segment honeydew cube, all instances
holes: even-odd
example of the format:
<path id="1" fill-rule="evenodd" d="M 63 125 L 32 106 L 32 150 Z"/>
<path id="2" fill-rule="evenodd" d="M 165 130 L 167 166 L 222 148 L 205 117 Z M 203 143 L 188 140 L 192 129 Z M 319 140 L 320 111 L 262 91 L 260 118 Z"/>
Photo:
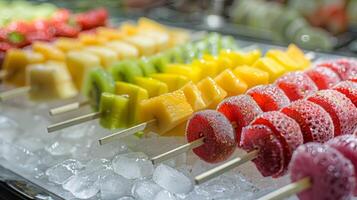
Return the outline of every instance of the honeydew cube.
<path id="1" fill-rule="evenodd" d="M 67 53 L 66 59 L 66 63 L 69 71 L 72 77 L 72 79 L 76 86 L 78 90 L 82 90 L 82 88 L 84 84 L 85 77 L 89 70 L 95 67 L 99 67 L 101 66 L 100 62 L 100 58 L 98 56 L 88 53 L 80 51 L 71 51 Z"/>
<path id="2" fill-rule="evenodd" d="M 281 76 L 287 71 L 286 68 L 273 59 L 271 58 L 265 57 L 257 60 L 253 65 L 253 67 L 260 69 L 269 73 L 269 76 L 270 82 L 274 82 L 275 80 Z"/>
<path id="3" fill-rule="evenodd" d="M 137 85 L 147 90 L 148 93 L 150 98 L 153 97 L 160 96 L 158 95 L 164 94 L 168 92 L 168 88 L 167 84 L 155 79 L 147 77 L 135 77 L 134 82 Z"/>
<path id="4" fill-rule="evenodd" d="M 64 63 L 57 62 L 51 61 L 44 64 L 33 64 L 28 66 L 27 77 L 28 85 L 30 85 L 31 89 L 29 93 L 31 99 L 39 101 L 43 100 L 62 99 L 74 97 L 77 93 L 77 91 L 72 81 L 69 73 Z"/>
<path id="5" fill-rule="evenodd" d="M 48 43 L 40 42 L 34 42 L 32 46 L 33 51 L 39 53 L 43 55 L 46 60 L 65 61 L 65 53 L 55 46 Z"/>
<path id="6" fill-rule="evenodd" d="M 177 89 L 177 91 L 170 93 L 165 94 L 152 98 L 142 101 L 140 105 L 141 107 L 141 114 L 143 121 L 147 121 L 152 119 L 156 119 L 156 124 L 152 127 L 154 131 L 160 134 L 163 134 L 168 131 L 185 121 L 192 115 L 193 111 L 192 107 L 187 101 L 183 91 Z"/>
<path id="7" fill-rule="evenodd" d="M 83 45 L 79 40 L 72 38 L 58 38 L 54 43 L 55 46 L 59 49 L 64 52 L 67 52 L 71 50 L 78 50 L 82 48 L 83 46 Z"/>
<path id="8" fill-rule="evenodd" d="M 91 53 L 99 57 L 101 62 L 101 65 L 105 68 L 109 68 L 113 63 L 117 61 L 117 55 L 114 51 L 109 48 L 102 47 L 98 46 L 91 46 L 84 48 L 83 51 Z"/>
<path id="9" fill-rule="evenodd" d="M 135 58 L 139 57 L 139 50 L 135 46 L 125 42 L 121 41 L 110 41 L 112 42 L 105 43 L 104 46 L 108 47 L 116 52 L 119 59 L 124 59 Z"/>
<path id="10" fill-rule="evenodd" d="M 266 57 L 271 58 L 273 59 L 286 68 L 287 71 L 295 71 L 299 69 L 299 65 L 284 52 L 280 50 L 270 50 L 266 53 Z"/>
<path id="11" fill-rule="evenodd" d="M 157 50 L 156 44 L 154 40 L 154 39 L 138 35 L 137 36 L 133 36 L 125 38 L 124 40 L 130 44 L 134 45 L 139 51 L 139 55 L 144 56 L 146 56 L 154 54 Z"/>
<path id="12" fill-rule="evenodd" d="M 183 91 L 188 102 L 191 106 L 194 111 L 198 111 L 207 107 L 201 93 L 197 86 L 191 81 L 181 88 L 182 92 Z"/>
<path id="13" fill-rule="evenodd" d="M 199 81 L 201 78 L 201 69 L 197 68 L 194 68 L 188 65 L 180 64 L 169 64 L 165 69 L 164 73 L 169 73 L 181 75 L 186 76 L 187 78 L 195 83 Z"/>
<path id="14" fill-rule="evenodd" d="M 295 45 L 294 44 L 290 44 L 286 52 L 288 56 L 298 64 L 300 69 L 304 69 L 308 68 L 311 64 L 309 59 L 305 57 L 305 56 L 304 52 Z"/>
<path id="15" fill-rule="evenodd" d="M 108 129 L 114 129 L 123 128 L 128 126 L 128 119 L 129 105 L 129 101 L 128 97 L 104 92 L 106 93 L 102 93 L 101 99 L 100 102 L 99 111 L 101 114 L 100 121 L 99 121 L 101 126 Z"/>
<path id="16" fill-rule="evenodd" d="M 200 69 L 201 73 L 201 78 L 211 77 L 215 77 L 218 72 L 219 72 L 218 67 L 216 63 L 212 61 L 208 61 L 204 60 L 200 59 L 202 60 L 196 60 L 192 62 L 192 67 Z"/>
<path id="17" fill-rule="evenodd" d="M 186 77 L 181 75 L 171 74 L 161 73 L 157 73 L 155 74 L 151 74 L 150 77 L 163 82 L 167 84 L 169 93 L 170 92 L 179 89 L 188 82 L 189 82 L 189 79 Z"/>
<path id="18" fill-rule="evenodd" d="M 40 63 L 44 62 L 44 56 L 41 54 L 31 51 L 27 51 L 19 49 L 9 49 L 5 55 L 5 57 L 3 63 L 3 68 L 4 70 L 7 74 L 4 80 L 7 83 L 20 87 L 25 85 L 26 83 L 26 69 L 27 65 L 36 63 Z"/>
<path id="19" fill-rule="evenodd" d="M 197 86 L 201 93 L 204 101 L 208 108 L 215 108 L 219 102 L 223 100 L 227 95 L 227 92 L 222 89 L 212 78 L 208 77 L 200 81 L 197 85 Z"/>
<path id="20" fill-rule="evenodd" d="M 227 92 L 227 96 L 233 96 L 244 93 L 247 89 L 247 87 L 248 87 L 246 83 L 238 77 L 234 75 L 234 74 L 230 69 L 226 69 L 217 76 L 214 80 L 221 88 Z"/>
<path id="21" fill-rule="evenodd" d="M 250 88 L 257 85 L 261 85 L 268 84 L 269 82 L 269 73 L 258 68 L 256 68 L 248 66 L 238 66 L 240 67 L 236 67 L 233 71 L 234 74 L 241 79 L 247 84 L 248 88 Z"/>
<path id="22" fill-rule="evenodd" d="M 103 44 L 108 41 L 108 39 L 102 36 L 96 35 L 97 34 L 85 33 L 80 33 L 78 37 L 80 42 L 84 45 L 99 45 Z"/>
<path id="23" fill-rule="evenodd" d="M 116 82 L 116 94 L 121 95 L 128 95 L 129 101 L 129 110 L 128 108 L 129 113 L 128 120 L 129 126 L 133 125 L 139 122 L 139 113 L 140 115 L 139 105 L 141 101 L 149 98 L 148 91 L 143 88 L 139 86 L 133 84 L 122 82 L 118 81 L 120 82 Z"/>

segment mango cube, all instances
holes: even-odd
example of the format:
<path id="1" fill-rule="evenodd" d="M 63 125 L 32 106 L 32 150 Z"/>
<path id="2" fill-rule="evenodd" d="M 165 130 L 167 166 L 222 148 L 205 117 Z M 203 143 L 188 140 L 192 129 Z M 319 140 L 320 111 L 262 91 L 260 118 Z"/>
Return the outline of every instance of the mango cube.
<path id="1" fill-rule="evenodd" d="M 248 66 L 239 66 L 241 67 L 236 67 L 233 71 L 233 73 L 247 84 L 248 88 L 258 85 L 268 84 L 269 82 L 269 73 L 258 68 L 256 68 Z"/>
<path id="2" fill-rule="evenodd" d="M 286 68 L 287 71 L 294 71 L 299 70 L 299 65 L 284 52 L 280 50 L 270 50 L 266 53 L 266 57 L 271 58 L 273 59 Z"/>
<path id="3" fill-rule="evenodd" d="M 227 92 L 227 96 L 233 96 L 244 93 L 247 89 L 247 84 L 238 77 L 234 75 L 234 74 L 230 69 L 226 69 L 217 76 L 216 76 L 214 80 L 221 88 Z"/>
<path id="4" fill-rule="evenodd" d="M 309 59 L 305 57 L 305 56 L 304 52 L 295 45 L 294 44 L 290 44 L 286 52 L 288 56 L 298 64 L 300 69 L 304 69 L 308 68 L 311 64 Z"/>
<path id="5" fill-rule="evenodd" d="M 77 89 L 82 90 L 83 85 L 85 80 L 85 77 L 89 70 L 95 67 L 100 67 L 100 61 L 99 57 L 95 56 L 95 55 L 84 52 L 78 51 L 71 51 L 67 53 L 66 59 L 66 63 L 73 80 L 77 88 Z"/>
<path id="6" fill-rule="evenodd" d="M 272 82 L 274 81 L 281 76 L 286 72 L 286 68 L 273 59 L 271 58 L 265 57 L 259 59 L 254 63 L 253 67 L 260 69 L 269 73 L 269 81 Z"/>
<path id="7" fill-rule="evenodd" d="M 78 50 L 82 48 L 83 46 L 83 45 L 79 40 L 72 38 L 58 38 L 54 43 L 55 46 L 63 52 L 67 52 L 71 50 Z"/>
<path id="8" fill-rule="evenodd" d="M 171 93 L 164 94 L 147 100 L 142 101 L 140 105 L 141 107 L 141 114 L 143 121 L 147 121 L 153 119 L 157 119 L 156 124 L 152 129 L 160 134 L 163 134 L 168 131 L 185 121 L 192 115 L 193 111 L 192 107 L 187 101 L 183 91 L 178 90 Z"/>
<path id="9" fill-rule="evenodd" d="M 104 68 L 109 68 L 113 63 L 117 61 L 117 55 L 114 51 L 109 48 L 102 47 L 98 46 L 90 46 L 85 48 L 84 47 L 83 51 L 94 54 L 100 58 L 101 64 Z"/>
<path id="10" fill-rule="evenodd" d="M 32 46 L 33 51 L 39 53 L 43 55 L 46 60 L 65 61 L 65 53 L 55 46 L 48 43 L 42 42 L 34 42 Z"/>
<path id="11" fill-rule="evenodd" d="M 134 82 L 137 85 L 147 90 L 148 93 L 150 98 L 153 97 L 160 96 L 158 95 L 164 94 L 168 92 L 168 88 L 167 84 L 155 79 L 146 77 L 135 77 Z"/>
<path id="12" fill-rule="evenodd" d="M 111 49 L 117 53 L 117 57 L 120 59 L 124 59 L 135 58 L 139 57 L 139 51 L 135 46 L 125 42 L 121 41 L 111 41 L 106 43 L 103 45 Z"/>
<path id="13" fill-rule="evenodd" d="M 186 76 L 187 78 L 195 83 L 199 81 L 201 78 L 201 69 L 197 68 L 192 68 L 191 66 L 182 64 L 169 64 L 165 69 L 164 73 L 169 73 L 181 75 Z"/>
<path id="14" fill-rule="evenodd" d="M 182 92 L 183 91 L 188 102 L 191 106 L 194 111 L 198 111 L 207 107 L 201 93 L 197 86 L 191 81 L 181 88 Z"/>
<path id="15" fill-rule="evenodd" d="M 100 122 L 101 126 L 108 129 L 114 129 L 123 128 L 128 126 L 127 122 L 128 118 L 129 106 L 129 100 L 127 97 L 110 93 L 102 93 L 100 102 L 99 111 L 101 113 Z"/>
<path id="16" fill-rule="evenodd" d="M 64 63 L 51 61 L 44 64 L 33 64 L 28 66 L 27 77 L 28 85 L 30 85 L 31 89 L 29 93 L 31 99 L 39 101 L 40 100 L 45 100 L 62 99 L 74 97 L 78 93 L 71 79 L 71 77 Z"/>
<path id="17" fill-rule="evenodd" d="M 133 84 L 122 82 L 118 81 L 120 82 L 116 82 L 116 94 L 121 95 L 128 95 L 129 101 L 129 113 L 128 120 L 129 126 L 131 126 L 139 122 L 139 116 L 140 112 L 139 107 L 140 102 L 144 100 L 149 98 L 148 91 L 143 88 Z"/>
<path id="18" fill-rule="evenodd" d="M 201 93 L 204 101 L 208 108 L 215 108 L 218 104 L 221 101 L 227 96 L 227 92 L 222 89 L 212 78 L 208 77 L 200 81 L 197 85 L 197 86 Z"/>
<path id="19" fill-rule="evenodd" d="M 167 84 L 169 92 L 179 89 L 188 82 L 189 82 L 189 79 L 187 77 L 179 75 L 162 73 L 157 73 L 155 74 L 151 74 L 150 77 L 163 82 Z"/>

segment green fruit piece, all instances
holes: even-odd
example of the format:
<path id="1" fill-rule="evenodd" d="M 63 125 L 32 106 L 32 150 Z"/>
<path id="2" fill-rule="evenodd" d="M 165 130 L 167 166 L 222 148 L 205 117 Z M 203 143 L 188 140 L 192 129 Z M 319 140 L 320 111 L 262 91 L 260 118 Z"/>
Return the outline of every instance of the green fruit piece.
<path id="1" fill-rule="evenodd" d="M 169 62 L 169 59 L 167 55 L 163 54 L 157 54 L 159 55 L 155 55 L 151 57 L 150 56 L 149 62 L 155 67 L 158 72 L 163 72 L 165 68 Z"/>
<path id="2" fill-rule="evenodd" d="M 149 76 L 150 74 L 157 73 L 157 69 L 155 68 L 154 64 L 147 59 L 145 58 L 143 58 L 138 61 L 138 65 L 139 65 L 144 75 L 145 76 Z"/>
<path id="3" fill-rule="evenodd" d="M 93 68 L 87 75 L 84 88 L 84 95 L 88 97 L 90 104 L 94 110 L 98 110 L 99 105 L 101 96 L 104 92 L 110 93 L 114 93 L 115 91 L 115 83 L 113 78 L 108 72 L 101 68 Z"/>
<path id="4" fill-rule="evenodd" d="M 184 61 L 184 54 L 183 49 L 179 47 L 176 47 L 169 50 L 169 57 L 170 55 L 169 61 L 175 63 L 183 63 Z"/>
<path id="5" fill-rule="evenodd" d="M 121 95 L 128 95 L 129 97 L 129 111 L 128 122 L 129 126 L 136 125 L 139 121 L 138 117 L 139 115 L 139 105 L 142 100 L 150 98 L 149 97 L 147 90 L 143 88 L 133 84 L 122 82 L 116 82 L 116 94 Z"/>
<path id="6" fill-rule="evenodd" d="M 140 77 L 144 75 L 138 63 L 135 62 L 130 60 L 124 60 L 126 61 L 121 61 L 116 64 L 112 67 L 111 66 L 110 71 L 116 82 L 117 81 L 123 81 L 132 83 L 134 82 L 134 78 L 139 76 Z"/>
<path id="7" fill-rule="evenodd" d="M 147 90 L 148 94 L 149 94 L 149 98 L 157 96 L 168 92 L 168 88 L 167 84 L 155 79 L 146 77 L 136 77 L 135 80 L 134 84 L 135 84 Z"/>
<path id="8" fill-rule="evenodd" d="M 129 106 L 129 100 L 127 97 L 113 94 L 111 93 L 103 93 L 101 97 L 100 104 L 100 109 L 99 109 L 101 114 L 100 123 L 104 128 L 110 129 L 114 129 L 123 128 L 127 127 L 128 114 Z"/>
<path id="9" fill-rule="evenodd" d="M 152 74 L 149 76 L 155 79 L 163 82 L 167 84 L 169 92 L 171 92 L 179 89 L 186 84 L 190 80 L 186 77 L 181 75 L 171 74 L 162 73 L 158 74 Z"/>

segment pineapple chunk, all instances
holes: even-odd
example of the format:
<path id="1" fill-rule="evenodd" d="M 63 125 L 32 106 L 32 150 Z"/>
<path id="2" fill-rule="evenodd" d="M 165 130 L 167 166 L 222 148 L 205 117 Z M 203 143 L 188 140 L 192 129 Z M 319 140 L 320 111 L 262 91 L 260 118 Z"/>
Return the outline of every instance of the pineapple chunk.
<path id="1" fill-rule="evenodd" d="M 163 134 L 168 131 L 185 121 L 193 114 L 193 110 L 189 103 L 188 103 L 184 94 L 182 90 L 178 90 L 171 93 L 164 94 L 147 100 L 142 101 L 140 105 L 141 107 L 141 116 L 144 122 L 152 119 L 156 119 L 156 126 L 152 127 L 154 131 L 158 132 L 159 134 Z"/>
<path id="2" fill-rule="evenodd" d="M 85 33 L 80 33 L 78 37 L 80 42 L 84 45 L 99 45 L 103 44 L 108 41 L 108 39 L 102 36 L 96 35 L 97 34 Z"/>
<path id="3" fill-rule="evenodd" d="M 201 60 L 203 59 L 199 60 L 196 60 L 191 63 L 193 64 L 191 64 L 193 68 L 197 68 L 200 69 L 201 73 L 201 79 L 207 77 L 212 77 L 212 78 L 216 76 L 219 71 L 217 63 L 216 63 L 212 61 Z"/>
<path id="4" fill-rule="evenodd" d="M 294 71 L 299 70 L 299 65 L 284 52 L 280 50 L 270 50 L 266 53 L 266 57 L 272 58 L 273 59 L 286 68 L 287 71 Z"/>
<path id="5" fill-rule="evenodd" d="M 104 45 L 109 48 L 115 51 L 116 52 L 119 59 L 135 58 L 139 57 L 139 50 L 134 46 L 128 43 L 121 41 L 112 41 L 110 42 L 104 44 Z"/>
<path id="6" fill-rule="evenodd" d="M 168 88 L 167 84 L 155 79 L 146 77 L 135 77 L 134 79 L 134 83 L 139 86 L 147 90 L 150 98 L 153 97 L 160 96 L 158 95 L 164 94 L 168 92 Z"/>
<path id="7" fill-rule="evenodd" d="M 222 89 L 212 78 L 208 77 L 199 82 L 197 85 L 197 86 L 201 93 L 204 101 L 208 108 L 215 108 L 218 104 L 221 101 L 227 96 L 227 92 Z"/>
<path id="8" fill-rule="evenodd" d="M 143 88 L 133 84 L 122 82 L 116 82 L 116 94 L 121 95 L 128 95 L 129 97 L 129 113 L 128 120 L 129 126 L 131 126 L 139 122 L 139 113 L 140 115 L 139 105 L 141 101 L 149 98 L 148 91 Z"/>
<path id="9" fill-rule="evenodd" d="M 157 31 L 146 29 L 148 30 L 143 30 L 138 33 L 138 35 L 143 35 L 141 36 L 148 37 L 154 39 L 155 42 L 157 46 L 157 51 L 162 51 L 168 48 L 169 48 L 169 34 L 164 32 Z"/>
<path id="10" fill-rule="evenodd" d="M 135 46 L 139 51 L 139 55 L 142 56 L 148 56 L 154 54 L 157 50 L 156 44 L 154 40 L 154 39 L 142 36 L 136 35 L 137 36 L 133 36 L 125 38 L 124 40 L 129 43 Z"/>
<path id="11" fill-rule="evenodd" d="M 33 51 L 39 53 L 43 55 L 46 60 L 65 61 L 65 53 L 55 46 L 48 43 L 40 42 L 34 42 L 32 46 Z"/>
<path id="12" fill-rule="evenodd" d="M 258 50 L 254 50 L 246 53 L 242 52 L 227 50 L 222 50 L 219 55 L 221 57 L 226 57 L 230 59 L 234 64 L 233 67 L 244 65 L 252 65 L 255 61 L 261 57 L 261 52 Z"/>
<path id="13" fill-rule="evenodd" d="M 220 72 L 226 69 L 233 68 L 234 66 L 234 65 L 233 61 L 228 58 L 229 57 L 218 56 L 214 56 L 206 54 L 204 56 L 203 54 L 203 59 L 211 61 L 216 62 L 216 63 L 218 67 L 218 71 Z"/>
<path id="14" fill-rule="evenodd" d="M 69 73 L 64 63 L 57 62 L 53 61 L 50 61 L 44 64 L 33 64 L 28 66 L 27 77 L 28 85 L 30 85 L 31 89 L 29 93 L 31 99 L 39 101 L 40 100 L 62 99 L 74 97 L 78 93 L 72 81 Z"/>
<path id="15" fill-rule="evenodd" d="M 96 30 L 97 35 L 106 38 L 108 40 L 120 40 L 126 36 L 125 34 L 116 29 L 105 27 L 98 27 Z"/>
<path id="16" fill-rule="evenodd" d="M 221 88 L 227 92 L 227 96 L 233 96 L 244 93 L 247 89 L 247 84 L 238 77 L 234 75 L 234 73 L 229 69 L 227 69 L 219 74 L 214 80 Z"/>
<path id="17" fill-rule="evenodd" d="M 201 69 L 197 68 L 192 68 L 191 66 L 182 64 L 170 64 L 165 68 L 164 72 L 167 73 L 169 73 L 181 75 L 186 76 L 187 78 L 195 83 L 199 81 L 201 77 Z"/>
<path id="18" fill-rule="evenodd" d="M 117 61 L 117 56 L 116 52 L 108 48 L 97 46 L 89 46 L 82 50 L 85 52 L 91 53 L 99 57 L 101 62 L 101 64 L 104 68 L 108 68 L 113 65 L 114 62 Z"/>
<path id="19" fill-rule="evenodd" d="M 269 82 L 269 73 L 260 69 L 252 67 L 246 66 L 239 66 L 241 67 L 236 67 L 233 71 L 233 73 L 241 79 L 247 84 L 248 88 L 258 85 L 268 84 Z"/>
<path id="20" fill-rule="evenodd" d="M 83 44 L 76 39 L 72 38 L 58 38 L 54 43 L 54 45 L 62 51 L 65 52 L 67 52 L 71 50 L 77 50 L 82 48 L 83 46 Z"/>
<path id="21" fill-rule="evenodd" d="M 163 136 L 168 137 L 184 137 L 186 133 L 186 131 L 187 121 L 185 121 L 183 122 L 172 129 L 166 132 Z"/>
<path id="22" fill-rule="evenodd" d="M 100 67 L 100 61 L 99 57 L 95 56 L 95 55 L 80 51 L 71 51 L 67 53 L 66 59 L 66 63 L 73 80 L 78 90 L 82 90 L 82 88 L 84 84 L 85 77 L 89 70 L 95 67 Z"/>
<path id="23" fill-rule="evenodd" d="M 189 81 L 189 80 L 187 77 L 179 75 L 162 73 L 156 73 L 154 74 L 150 74 L 150 77 L 163 82 L 167 84 L 168 88 L 168 91 L 171 92 L 175 90 L 179 89 Z"/>
<path id="24" fill-rule="evenodd" d="M 284 67 L 272 58 L 271 58 L 266 57 L 258 59 L 254 64 L 253 67 L 260 69 L 269 73 L 270 81 L 271 82 L 273 82 L 278 78 L 283 75 L 286 71 L 285 67 Z"/>
<path id="25" fill-rule="evenodd" d="M 129 100 L 127 97 L 104 92 L 101 97 L 99 110 L 101 114 L 100 121 L 99 121 L 101 125 L 105 128 L 112 129 L 124 128 L 128 126 L 127 122 L 128 118 L 129 106 Z"/>
<path id="26" fill-rule="evenodd" d="M 202 95 L 200 91 L 196 85 L 192 82 L 190 82 L 180 89 L 183 91 L 188 102 L 190 104 L 194 111 L 198 111 L 203 109 L 207 107 L 206 106 L 205 102 L 202 97 Z"/>
<path id="27" fill-rule="evenodd" d="M 305 57 L 304 52 L 295 45 L 294 44 L 290 44 L 286 52 L 288 56 L 298 64 L 300 69 L 305 69 L 309 67 L 310 67 L 311 64 L 309 59 Z"/>

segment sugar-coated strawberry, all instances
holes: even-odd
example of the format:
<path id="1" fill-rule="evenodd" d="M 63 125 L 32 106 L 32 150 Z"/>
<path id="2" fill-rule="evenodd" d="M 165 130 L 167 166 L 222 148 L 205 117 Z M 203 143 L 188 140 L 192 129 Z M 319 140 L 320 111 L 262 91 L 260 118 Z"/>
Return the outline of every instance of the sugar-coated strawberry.
<path id="1" fill-rule="evenodd" d="M 190 118 L 187 124 L 186 131 L 186 137 L 188 142 L 191 142 L 200 138 L 204 137 L 204 144 L 198 147 L 193 149 L 193 152 L 203 160 L 210 163 L 215 163 L 223 161 L 229 158 L 233 153 L 236 147 L 236 141 L 234 131 L 232 126 L 226 117 L 222 114 L 214 110 L 204 110 L 196 113 Z"/>
<path id="2" fill-rule="evenodd" d="M 352 193 L 356 183 L 354 176 L 354 171 L 352 163 L 339 152 L 335 149 L 318 143 L 308 143 L 303 145 L 302 145 L 295 151 L 290 164 L 291 180 L 295 182 L 307 177 L 310 178 L 311 183 L 311 187 L 297 194 L 300 200 L 315 200 L 319 199 L 330 200 L 344 200 L 352 198 Z"/>
<path id="3" fill-rule="evenodd" d="M 334 125 L 334 135 L 337 136 L 343 134 L 352 134 L 354 130 L 357 126 L 357 109 L 354 105 L 351 100 L 341 93 L 334 90 L 322 90 L 317 92 L 313 95 L 307 98 L 310 101 L 319 105 L 325 109 L 330 115 L 333 121 Z"/>
<path id="4" fill-rule="evenodd" d="M 272 112 L 267 112 L 260 115 L 250 124 L 253 125 L 264 125 L 270 128 L 274 134 L 283 146 L 284 152 L 284 166 L 285 170 L 279 175 L 283 175 L 286 171 L 286 168 L 290 162 L 291 156 L 293 152 L 299 145 L 303 144 L 303 136 L 300 128 L 298 123 L 294 120 L 286 115 L 280 112 L 276 111 L 270 111 Z"/>
<path id="5" fill-rule="evenodd" d="M 333 89 L 338 91 L 342 93 L 348 97 L 357 108 L 357 82 L 349 81 L 343 81 L 334 86 Z"/>
<path id="6" fill-rule="evenodd" d="M 285 114 L 296 121 L 299 125 L 304 137 L 304 143 L 311 142 L 318 142 L 323 143 L 334 137 L 334 126 L 332 120 L 330 116 L 323 108 L 316 104 L 305 100 L 299 100 L 292 103 L 288 106 L 282 109 L 281 112 Z"/>
<path id="7" fill-rule="evenodd" d="M 279 176 L 284 170 L 284 157 L 283 146 L 274 134 L 270 128 L 264 125 L 249 125 L 251 126 L 244 127 L 242 131 L 242 138 L 240 146 L 246 151 L 250 152 L 254 150 L 258 150 L 258 154 L 256 158 L 252 160 L 255 164 L 257 168 L 263 176 L 267 177 L 268 176 Z"/>
<path id="8" fill-rule="evenodd" d="M 256 102 L 264 112 L 271 111 L 275 111 L 280 109 L 285 106 L 287 106 L 290 102 L 289 98 L 288 98 L 282 90 L 277 87 L 273 85 L 260 85 L 262 86 L 257 86 L 252 88 L 247 91 L 247 94 L 251 96 Z"/>
<path id="9" fill-rule="evenodd" d="M 318 66 L 323 66 L 329 68 L 338 74 L 342 80 L 347 80 L 349 77 L 357 72 L 357 66 L 355 62 L 351 60 L 343 59 L 339 60 L 336 60 L 320 63 L 319 62 Z"/>
<path id="10" fill-rule="evenodd" d="M 235 130 L 237 142 L 238 146 L 240 144 L 241 132 L 242 128 L 246 126 L 256 117 L 263 112 L 254 100 L 253 98 L 248 95 L 239 95 L 237 96 L 229 97 L 223 101 L 218 105 L 217 110 L 226 116 L 233 126 Z"/>
<path id="11" fill-rule="evenodd" d="M 84 13 L 78 14 L 75 18 L 76 23 L 84 30 L 92 29 L 93 28 L 106 25 L 108 16 L 108 14 L 106 10 L 102 8 L 98 8 Z"/>
<path id="12" fill-rule="evenodd" d="M 55 35 L 58 37 L 75 37 L 79 34 L 80 30 L 78 27 L 77 27 L 62 23 L 58 23 L 60 24 L 55 24 L 54 27 L 55 31 Z"/>
<path id="13" fill-rule="evenodd" d="M 56 10 L 53 14 L 51 18 L 51 22 L 56 23 L 67 23 L 69 21 L 71 13 L 70 10 L 61 8 L 61 9 Z"/>
<path id="14" fill-rule="evenodd" d="M 354 166 L 356 182 L 357 183 L 357 136 L 353 135 L 344 135 L 334 138 L 327 143 L 330 147 L 332 147 L 336 149 L 341 153 L 348 159 L 351 161 Z M 354 191 L 354 195 L 357 196 L 357 184 L 355 188 Z"/>
<path id="15" fill-rule="evenodd" d="M 291 101 L 293 101 L 304 98 L 304 97 L 312 94 L 316 91 L 318 90 L 318 89 L 314 82 L 308 76 L 301 72 L 292 72 L 283 76 L 276 80 L 275 84 L 281 89 L 283 90 L 290 100 Z"/>
<path id="16" fill-rule="evenodd" d="M 330 88 L 336 84 L 341 81 L 339 75 L 329 68 L 325 67 L 315 67 L 311 69 L 306 71 L 305 74 L 309 76 L 315 83 L 317 86 L 319 90 L 325 89 L 329 89 Z"/>

